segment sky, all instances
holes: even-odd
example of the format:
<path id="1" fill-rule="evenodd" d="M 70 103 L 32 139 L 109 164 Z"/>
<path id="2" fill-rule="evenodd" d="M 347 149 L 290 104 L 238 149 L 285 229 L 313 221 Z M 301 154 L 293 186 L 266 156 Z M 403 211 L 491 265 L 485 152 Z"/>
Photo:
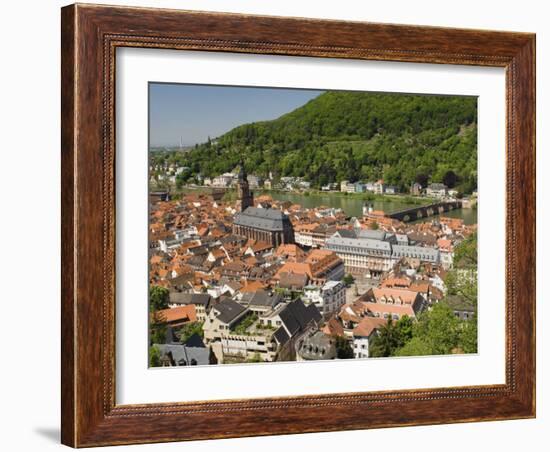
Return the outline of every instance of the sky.
<path id="1" fill-rule="evenodd" d="M 207 141 L 208 137 L 215 138 L 241 124 L 274 119 L 293 110 L 319 95 L 323 91 L 273 88 L 239 87 L 227 87 L 221 86 L 150 83 L 149 88 L 149 109 L 150 146 L 179 146 L 181 138 L 184 147 Z"/>

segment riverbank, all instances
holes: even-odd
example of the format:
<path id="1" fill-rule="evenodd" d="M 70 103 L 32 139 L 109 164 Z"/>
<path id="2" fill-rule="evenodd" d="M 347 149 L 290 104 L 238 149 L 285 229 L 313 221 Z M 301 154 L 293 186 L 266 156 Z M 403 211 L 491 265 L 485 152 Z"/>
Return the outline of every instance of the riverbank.
<path id="1" fill-rule="evenodd" d="M 263 190 L 255 190 L 261 194 L 293 194 L 306 197 L 311 196 L 330 196 L 348 198 L 361 200 L 365 202 L 370 201 L 376 201 L 394 203 L 416 205 L 427 205 L 433 203 L 435 199 L 401 194 L 390 195 L 386 194 L 377 194 L 368 192 L 362 193 L 352 193 L 336 191 L 325 191 L 315 190 L 297 191 L 271 190 L 261 189 Z"/>
<path id="2" fill-rule="evenodd" d="M 416 205 L 427 205 L 433 203 L 435 199 L 402 194 L 389 195 L 387 194 L 377 194 L 369 192 L 361 193 L 352 193 L 336 191 L 304 190 L 306 191 L 290 191 L 274 189 L 269 190 L 263 188 L 261 189 L 253 189 L 254 195 L 269 195 L 274 194 L 275 196 L 288 194 L 307 197 L 310 196 L 327 196 L 348 198 L 361 200 L 365 202 L 370 201 L 375 201 L 393 203 Z M 187 186 L 177 189 L 172 186 L 170 190 L 172 194 L 203 193 L 211 193 L 214 188 L 203 186 Z M 237 191 L 235 188 L 226 188 L 226 197 L 232 198 L 231 194 Z M 158 189 L 167 189 L 163 187 L 158 187 Z"/>
<path id="3" fill-rule="evenodd" d="M 427 205 L 436 201 L 435 199 L 422 197 L 415 197 L 408 195 L 385 195 L 369 193 L 357 193 L 331 192 L 312 190 L 301 192 L 277 190 L 263 190 L 253 190 L 255 196 L 268 195 L 278 201 L 288 201 L 294 204 L 298 204 L 306 208 L 317 208 L 322 206 L 342 209 L 348 216 L 359 218 L 363 216 L 363 208 L 366 202 L 372 205 L 373 209 L 390 213 L 416 206 Z M 463 219 L 466 224 L 477 224 L 477 209 L 465 208 L 445 213 L 444 216 Z M 186 186 L 176 190 L 172 187 L 171 191 L 173 199 L 177 199 L 186 194 L 211 194 L 214 188 L 201 186 Z M 235 188 L 227 189 L 223 197 L 224 202 L 234 202 L 238 196 Z"/>
<path id="4" fill-rule="evenodd" d="M 351 194 L 345 195 L 344 193 L 315 191 L 308 194 L 303 193 L 279 191 L 272 190 L 268 191 L 263 190 L 256 193 L 256 197 L 261 194 L 266 194 L 278 201 L 288 201 L 294 204 L 298 204 L 305 208 L 318 208 L 322 206 L 341 209 L 350 217 L 355 217 L 359 218 L 363 216 L 363 210 L 365 203 L 370 204 L 374 210 L 384 211 L 387 214 L 403 210 L 408 209 L 414 206 L 420 206 L 432 204 L 435 200 L 428 198 L 414 198 L 406 196 L 392 195 L 375 195 L 371 197 L 367 194 Z M 477 209 L 457 209 L 441 215 L 447 217 L 460 218 L 464 220 L 465 224 L 473 224 L 477 223 Z M 429 218 L 436 218 L 440 215 L 436 215 Z"/>

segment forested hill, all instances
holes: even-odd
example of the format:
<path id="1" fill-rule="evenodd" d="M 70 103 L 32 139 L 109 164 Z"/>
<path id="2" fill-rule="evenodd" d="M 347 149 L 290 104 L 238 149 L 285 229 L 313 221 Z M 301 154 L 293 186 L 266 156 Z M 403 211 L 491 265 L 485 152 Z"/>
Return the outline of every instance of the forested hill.
<path id="1" fill-rule="evenodd" d="M 293 111 L 275 120 L 242 125 L 214 140 L 198 146 L 180 157 L 181 163 L 191 168 L 190 177 L 197 173 L 211 177 L 234 169 L 243 157 L 248 173 L 266 176 L 270 171 L 277 176 L 301 176 L 318 187 L 329 182 L 352 181 L 371 181 L 383 178 L 386 184 L 395 185 L 406 191 L 415 180 L 422 183 L 447 181 L 467 194 L 476 188 L 477 169 L 477 100 L 472 97 L 407 95 L 354 92 L 326 92 Z"/>

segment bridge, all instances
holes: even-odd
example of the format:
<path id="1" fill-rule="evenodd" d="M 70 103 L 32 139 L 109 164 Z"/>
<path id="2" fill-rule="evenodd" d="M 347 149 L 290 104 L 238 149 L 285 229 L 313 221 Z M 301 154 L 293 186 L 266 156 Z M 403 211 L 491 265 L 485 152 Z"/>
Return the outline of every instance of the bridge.
<path id="1" fill-rule="evenodd" d="M 462 208 L 462 201 L 445 201 L 423 206 L 414 207 L 386 214 L 386 217 L 398 220 L 404 222 L 408 222 L 413 221 L 454 210 Z"/>

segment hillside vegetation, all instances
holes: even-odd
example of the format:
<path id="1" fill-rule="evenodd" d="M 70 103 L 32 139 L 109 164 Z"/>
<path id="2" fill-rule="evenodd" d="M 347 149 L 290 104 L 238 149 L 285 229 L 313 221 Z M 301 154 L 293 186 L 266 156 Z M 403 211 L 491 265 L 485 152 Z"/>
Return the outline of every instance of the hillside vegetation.
<path id="1" fill-rule="evenodd" d="M 241 125 L 214 140 L 197 146 L 183 154 L 175 153 L 167 157 L 191 168 L 186 177 L 192 177 L 198 173 L 210 177 L 233 170 L 243 157 L 248 172 L 267 177 L 270 171 L 277 176 L 302 176 L 317 188 L 330 182 L 351 181 L 371 181 L 383 178 L 386 184 L 395 185 L 406 191 L 415 180 L 424 185 L 430 182 L 447 182 L 466 194 L 476 189 L 477 171 L 477 99 L 472 97 L 410 95 L 355 92 L 326 92 L 299 108 L 274 120 Z"/>

